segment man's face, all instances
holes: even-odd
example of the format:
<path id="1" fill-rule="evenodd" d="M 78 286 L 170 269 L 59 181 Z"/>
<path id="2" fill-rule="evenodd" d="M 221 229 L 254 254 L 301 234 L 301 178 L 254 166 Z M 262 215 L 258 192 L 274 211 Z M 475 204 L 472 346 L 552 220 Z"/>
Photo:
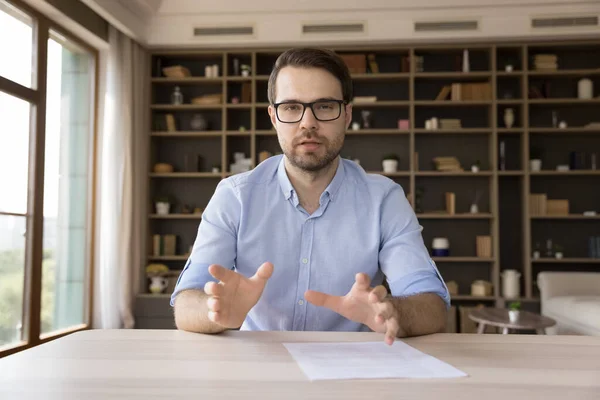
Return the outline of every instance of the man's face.
<path id="1" fill-rule="evenodd" d="M 316 172 L 328 166 L 339 154 L 343 145 L 345 132 L 352 120 L 351 105 L 342 105 L 339 118 L 325 122 L 317 120 L 311 109 L 307 107 L 301 120 L 294 123 L 285 123 L 278 121 L 274 106 L 269 106 L 269 113 L 272 123 L 276 128 L 279 142 L 282 150 L 292 165 L 306 171 Z M 276 96 L 275 103 L 294 101 L 305 103 L 328 99 L 343 100 L 341 84 L 334 76 L 325 70 L 317 68 L 300 68 L 287 66 L 280 70 L 276 82 Z M 280 107 L 280 117 L 282 111 Z"/>

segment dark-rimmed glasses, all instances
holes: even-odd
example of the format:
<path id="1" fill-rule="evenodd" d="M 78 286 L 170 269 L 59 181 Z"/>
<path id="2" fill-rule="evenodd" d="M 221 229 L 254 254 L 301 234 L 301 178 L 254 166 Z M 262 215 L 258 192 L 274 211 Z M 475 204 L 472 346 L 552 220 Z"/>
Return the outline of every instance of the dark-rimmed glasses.
<path id="1" fill-rule="evenodd" d="M 289 101 L 273 104 L 278 120 L 283 123 L 296 123 L 302 120 L 307 107 L 308 107 L 312 110 L 313 114 L 317 120 L 323 122 L 335 120 L 339 118 L 341 114 L 342 105 L 346 102 L 343 100 L 330 99 L 332 100 L 323 100 L 307 103 Z"/>

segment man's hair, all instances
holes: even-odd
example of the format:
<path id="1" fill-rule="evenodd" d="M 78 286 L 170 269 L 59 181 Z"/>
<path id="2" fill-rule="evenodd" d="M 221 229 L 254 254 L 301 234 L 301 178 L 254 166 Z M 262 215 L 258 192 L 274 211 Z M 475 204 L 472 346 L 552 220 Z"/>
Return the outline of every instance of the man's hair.
<path id="1" fill-rule="evenodd" d="M 334 52 L 326 49 L 306 48 L 294 48 L 286 51 L 279 56 L 270 75 L 268 83 L 268 99 L 271 104 L 275 103 L 276 93 L 276 81 L 280 70 L 287 66 L 306 68 L 320 68 L 326 70 L 339 80 L 342 90 L 343 99 L 346 103 L 350 103 L 352 96 L 352 80 L 347 66 L 343 60 Z"/>

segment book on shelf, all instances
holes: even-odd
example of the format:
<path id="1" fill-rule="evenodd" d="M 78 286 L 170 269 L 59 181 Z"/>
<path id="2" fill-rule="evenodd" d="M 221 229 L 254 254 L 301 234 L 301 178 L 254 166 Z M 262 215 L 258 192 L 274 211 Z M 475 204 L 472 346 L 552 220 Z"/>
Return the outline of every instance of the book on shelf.
<path id="1" fill-rule="evenodd" d="M 547 214 L 547 194 L 537 194 L 533 193 L 529 195 L 529 200 L 530 216 L 543 216 Z"/>
<path id="2" fill-rule="evenodd" d="M 479 236 L 476 236 L 476 253 L 477 257 L 483 257 L 488 258 L 492 257 L 492 245 L 491 236 L 487 235 L 488 236 L 483 235 Z"/>
<path id="3" fill-rule="evenodd" d="M 152 256 L 175 256 L 177 253 L 177 236 L 173 234 L 167 234 L 163 235 L 157 234 L 153 234 L 152 251 Z"/>
<path id="4" fill-rule="evenodd" d="M 446 210 L 449 215 L 455 215 L 456 199 L 455 193 L 451 192 L 446 192 L 445 194 L 446 206 Z"/>
<path id="5" fill-rule="evenodd" d="M 453 83 L 451 86 L 451 101 L 486 101 L 491 100 L 492 96 L 492 91 L 490 83 Z M 444 94 L 440 91 L 440 96 Z"/>

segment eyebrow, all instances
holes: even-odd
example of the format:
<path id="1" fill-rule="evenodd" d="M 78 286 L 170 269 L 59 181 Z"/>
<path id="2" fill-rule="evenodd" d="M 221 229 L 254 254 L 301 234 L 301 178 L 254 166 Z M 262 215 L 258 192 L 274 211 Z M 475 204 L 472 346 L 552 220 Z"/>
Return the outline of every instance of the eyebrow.
<path id="1" fill-rule="evenodd" d="M 327 101 L 328 100 L 338 100 L 338 99 L 332 96 L 328 96 L 330 97 L 322 97 L 317 99 L 311 102 Z M 279 102 L 280 103 L 303 103 L 303 102 L 297 99 L 286 99 Z"/>

